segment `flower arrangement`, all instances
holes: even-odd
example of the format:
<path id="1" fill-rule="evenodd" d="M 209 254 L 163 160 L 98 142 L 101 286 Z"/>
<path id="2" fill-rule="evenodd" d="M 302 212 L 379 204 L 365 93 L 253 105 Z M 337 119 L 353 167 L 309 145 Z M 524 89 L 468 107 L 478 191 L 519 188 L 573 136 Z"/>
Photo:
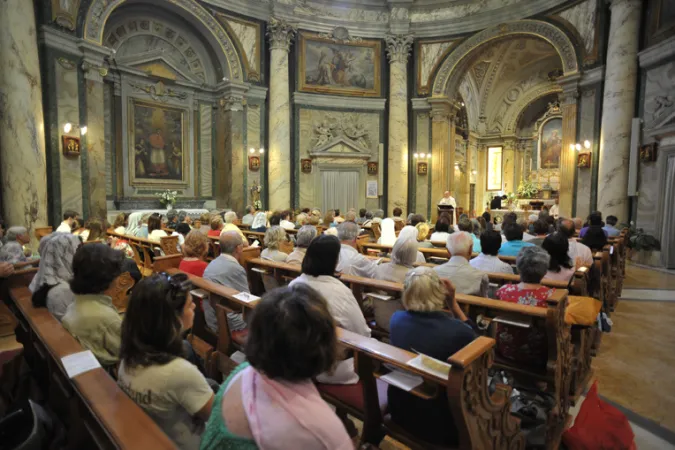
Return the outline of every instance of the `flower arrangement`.
<path id="1" fill-rule="evenodd" d="M 518 190 L 518 195 L 523 198 L 534 198 L 538 193 L 538 189 L 535 183 L 531 181 L 525 180 L 520 183 Z"/>
<path id="2" fill-rule="evenodd" d="M 161 204 L 167 207 L 172 207 L 176 203 L 177 195 L 177 191 L 164 190 L 166 191 L 159 193 L 154 194 L 159 198 Z"/>

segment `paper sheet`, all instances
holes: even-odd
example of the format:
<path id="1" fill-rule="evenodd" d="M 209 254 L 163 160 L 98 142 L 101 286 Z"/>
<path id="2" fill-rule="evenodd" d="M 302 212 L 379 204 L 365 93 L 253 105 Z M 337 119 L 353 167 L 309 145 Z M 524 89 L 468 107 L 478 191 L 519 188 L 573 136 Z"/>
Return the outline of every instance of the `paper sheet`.
<path id="1" fill-rule="evenodd" d="M 379 378 L 387 383 L 409 392 L 410 391 L 423 383 L 423 378 L 419 376 L 400 371 L 393 371 Z"/>
<path id="2" fill-rule="evenodd" d="M 372 297 L 372 298 L 384 301 L 388 301 L 393 299 L 393 297 L 391 296 L 373 293 L 368 293 L 364 295 L 367 297 Z"/>
<path id="3" fill-rule="evenodd" d="M 510 317 L 502 316 L 498 316 L 493 319 L 493 322 L 501 323 L 518 327 L 525 328 L 530 328 L 532 324 L 532 321 L 528 319 Z"/>
<path id="4" fill-rule="evenodd" d="M 79 353 L 72 354 L 62 358 L 62 363 L 68 375 L 71 379 L 78 375 L 91 370 L 101 367 L 101 365 L 91 351 L 87 350 Z"/>
<path id="5" fill-rule="evenodd" d="M 408 362 L 407 364 L 417 369 L 428 373 L 436 376 L 440 378 L 447 379 L 450 371 L 451 365 L 436 359 L 430 357 L 425 355 L 421 355 L 421 354 L 416 357 Z M 436 365 L 440 367 L 438 369 L 430 367 L 424 360 L 432 362 L 435 366 Z"/>
<path id="6" fill-rule="evenodd" d="M 252 247 L 257 248 L 259 245 L 260 244 L 258 240 L 256 240 L 249 246 Z"/>
<path id="7" fill-rule="evenodd" d="M 240 293 L 233 296 L 235 298 L 241 301 L 248 303 L 255 301 L 260 299 L 260 297 L 247 293 L 243 292 L 240 292 Z"/>

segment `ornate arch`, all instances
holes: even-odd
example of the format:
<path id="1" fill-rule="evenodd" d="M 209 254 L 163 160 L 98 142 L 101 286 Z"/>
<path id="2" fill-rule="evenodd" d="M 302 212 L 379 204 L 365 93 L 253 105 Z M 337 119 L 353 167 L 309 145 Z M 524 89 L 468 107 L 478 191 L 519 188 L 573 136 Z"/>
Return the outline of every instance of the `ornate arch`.
<path id="1" fill-rule="evenodd" d="M 211 31 L 213 37 L 223 55 L 228 68 L 229 75 L 232 81 L 244 82 L 241 62 L 235 46 L 221 25 L 208 11 L 193 0 L 162 0 L 165 2 L 180 8 Z M 84 27 L 84 39 L 99 45 L 103 45 L 103 36 L 105 24 L 113 11 L 128 0 L 93 0 L 87 12 Z"/>
<path id="2" fill-rule="evenodd" d="M 532 36 L 540 38 L 552 45 L 562 60 L 564 75 L 570 75 L 578 72 L 578 56 L 571 40 L 561 29 L 550 23 L 537 20 L 521 20 L 503 24 L 492 28 L 487 29 L 473 35 L 457 46 L 444 60 L 437 73 L 433 84 L 432 95 L 440 97 L 446 96 L 448 92 L 455 92 L 465 70 L 461 70 L 468 62 L 468 56 L 485 45 L 497 40 L 515 36 Z"/>
<path id="3" fill-rule="evenodd" d="M 508 109 L 514 113 L 508 115 L 505 124 L 505 133 L 515 133 L 519 118 L 530 104 L 540 98 L 550 94 L 560 93 L 563 91 L 557 84 L 551 83 L 528 92 L 523 96 L 513 105 Z"/>

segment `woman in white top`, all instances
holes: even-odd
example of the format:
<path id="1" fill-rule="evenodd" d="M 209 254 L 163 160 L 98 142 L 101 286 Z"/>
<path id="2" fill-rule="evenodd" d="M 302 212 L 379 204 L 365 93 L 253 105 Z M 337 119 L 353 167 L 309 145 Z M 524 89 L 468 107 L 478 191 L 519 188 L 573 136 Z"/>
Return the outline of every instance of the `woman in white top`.
<path id="1" fill-rule="evenodd" d="M 415 227 L 408 225 L 403 228 L 400 232 L 396 242 L 403 241 L 410 241 L 414 243 L 417 250 L 419 248 L 418 237 L 418 231 Z M 416 251 L 416 263 L 425 263 L 426 260 L 423 254 L 420 251 Z M 393 258 L 393 251 L 392 256 Z M 403 280 L 400 281 L 403 282 Z"/>
<path id="2" fill-rule="evenodd" d="M 159 274 L 142 280 L 134 288 L 122 324 L 120 362 L 118 373 L 118 384 L 145 412 L 149 414 L 180 449 L 198 449 L 204 426 L 210 415 L 214 398 L 214 392 L 199 369 L 187 360 L 182 333 L 193 326 L 195 305 L 188 293 L 193 287 L 186 274 L 171 275 Z"/>
<path id="3" fill-rule="evenodd" d="M 371 333 L 360 307 L 351 290 L 338 280 L 334 275 L 338 260 L 341 246 L 337 237 L 323 234 L 319 236 L 310 243 L 302 263 L 302 275 L 290 282 L 290 287 L 300 283 L 306 284 L 316 290 L 326 299 L 330 313 L 338 326 L 366 337 L 370 337 Z M 324 373 L 316 377 L 319 382 L 334 384 L 353 384 L 358 382 L 358 377 L 354 371 L 354 361 L 352 357 L 339 362 L 332 373 Z"/>
<path id="4" fill-rule="evenodd" d="M 125 234 L 126 230 L 127 223 L 129 215 L 126 213 L 119 213 L 116 217 L 113 225 L 113 229 L 115 233 L 120 234 Z"/>
<path id="5" fill-rule="evenodd" d="M 395 227 L 394 220 L 390 218 L 387 218 L 382 220 L 380 227 L 381 227 L 381 236 L 379 240 L 378 239 L 378 244 L 390 246 L 393 246 L 396 240 Z"/>
<path id="6" fill-rule="evenodd" d="M 278 262 L 285 262 L 289 255 L 279 250 L 280 243 L 287 241 L 285 230 L 279 226 L 274 226 L 267 229 L 265 233 L 264 242 L 266 248 L 261 253 L 261 258 Z"/>
<path id="7" fill-rule="evenodd" d="M 545 238 L 542 244 L 542 248 L 548 252 L 550 256 L 549 268 L 544 278 L 546 279 L 567 282 L 569 282 L 575 273 L 575 267 L 568 254 L 569 248 L 569 242 L 566 236 L 559 233 L 553 233 Z"/>
<path id="8" fill-rule="evenodd" d="M 450 228 L 451 222 L 450 215 L 444 212 L 439 215 L 435 225 L 435 230 L 430 237 L 430 241 L 433 242 L 446 243 L 448 238 L 450 234 Z"/>
<path id="9" fill-rule="evenodd" d="M 139 212 L 134 212 L 129 215 L 128 220 L 127 226 L 124 233 L 128 236 L 136 236 L 136 233 L 141 229 L 142 219 L 143 213 Z"/>
<path id="10" fill-rule="evenodd" d="M 502 244 L 501 235 L 498 231 L 485 231 L 480 235 L 481 253 L 477 256 L 469 261 L 470 265 L 476 269 L 489 273 L 500 273 L 513 274 L 513 268 L 508 263 L 501 261 L 498 257 L 498 253 Z"/>
<path id="11" fill-rule="evenodd" d="M 154 213 L 148 218 L 148 240 L 159 243 L 161 237 L 166 237 L 169 235 L 161 229 L 161 223 L 160 214 Z"/>
<path id="12" fill-rule="evenodd" d="M 267 215 L 264 211 L 260 211 L 256 213 L 256 214 L 251 225 L 251 231 L 258 232 L 265 232 L 267 225 Z"/>

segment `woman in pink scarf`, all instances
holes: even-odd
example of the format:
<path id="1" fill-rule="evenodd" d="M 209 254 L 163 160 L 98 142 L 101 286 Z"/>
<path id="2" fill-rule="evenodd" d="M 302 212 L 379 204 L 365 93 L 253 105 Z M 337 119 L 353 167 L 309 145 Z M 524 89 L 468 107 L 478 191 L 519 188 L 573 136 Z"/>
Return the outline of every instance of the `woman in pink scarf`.
<path id="1" fill-rule="evenodd" d="M 313 383 L 312 378 L 333 368 L 337 354 L 337 340 L 334 323 L 325 299 L 312 288 L 301 284 L 288 288 L 280 288 L 267 293 L 255 308 L 250 324 L 246 350 L 248 362 L 239 366 L 227 379 L 216 396 L 211 415 L 201 441 L 201 450 L 232 449 L 248 450 L 252 449 L 275 450 L 298 449 L 309 450 L 318 449 L 352 450 L 354 446 L 343 424 L 321 397 Z"/>

